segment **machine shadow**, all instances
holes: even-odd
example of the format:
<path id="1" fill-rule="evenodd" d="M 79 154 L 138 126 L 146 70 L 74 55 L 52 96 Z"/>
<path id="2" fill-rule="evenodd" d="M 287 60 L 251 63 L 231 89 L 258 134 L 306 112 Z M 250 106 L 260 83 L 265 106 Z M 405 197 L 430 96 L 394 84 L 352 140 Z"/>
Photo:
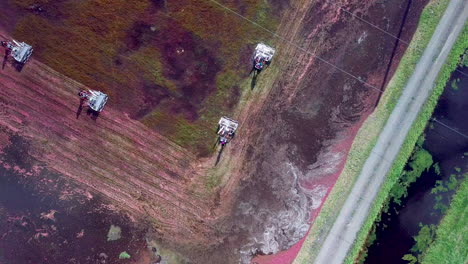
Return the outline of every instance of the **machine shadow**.
<path id="1" fill-rule="evenodd" d="M 8 54 L 5 54 L 4 58 L 3 59 L 2 66 L 2 70 L 5 69 L 6 64 L 8 60 Z"/>
<path id="2" fill-rule="evenodd" d="M 92 120 L 96 121 L 99 116 L 99 112 L 93 110 L 89 108 L 88 107 L 87 114 L 87 115 L 91 117 Z"/>
<path id="3" fill-rule="evenodd" d="M 78 119 L 82 112 L 83 108 L 83 100 L 80 100 L 80 103 L 76 113 L 76 119 Z"/>
<path id="4" fill-rule="evenodd" d="M 12 63 L 12 65 L 15 69 L 17 72 L 21 72 L 22 71 L 25 64 L 24 63 L 20 63 L 15 61 L 15 62 Z"/>
<path id="5" fill-rule="evenodd" d="M 253 71 L 253 76 L 251 82 L 251 89 L 252 91 L 255 87 L 257 82 L 257 77 L 259 73 L 256 69 L 251 70 Z"/>
<path id="6" fill-rule="evenodd" d="M 215 166 L 217 166 L 218 162 L 219 163 L 222 153 L 224 149 L 224 146 L 226 145 L 221 145 L 221 147 L 218 153 L 216 161 L 214 165 Z"/>
<path id="7" fill-rule="evenodd" d="M 217 139 L 213 146 L 213 149 L 217 147 L 215 146 L 217 146 L 219 142 L 219 138 L 217 138 Z"/>

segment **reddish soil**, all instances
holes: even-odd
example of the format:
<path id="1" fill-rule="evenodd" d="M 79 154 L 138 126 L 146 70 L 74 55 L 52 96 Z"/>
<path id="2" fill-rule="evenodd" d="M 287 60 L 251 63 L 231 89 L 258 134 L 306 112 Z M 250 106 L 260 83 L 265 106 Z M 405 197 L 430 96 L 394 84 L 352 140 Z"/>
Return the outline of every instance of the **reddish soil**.
<path id="1" fill-rule="evenodd" d="M 119 254 L 124 251 L 132 252 L 135 260 L 140 254 L 141 250 L 145 248 L 144 234 L 146 230 L 140 225 L 132 224 L 128 216 L 118 213 L 113 206 L 103 201 L 100 195 L 93 195 L 89 192 L 82 192 L 73 182 L 38 165 L 37 161 L 22 152 L 29 152 L 29 142 L 18 136 L 10 135 L 10 145 L 2 149 L 3 153 L 0 162 L 0 222 L 0 246 L 1 250 L 0 263 L 13 264 L 86 263 L 129 263 L 118 258 Z M 115 241 L 107 241 L 107 233 L 111 225 L 119 226 L 121 230 L 121 238 Z M 14 168 L 9 164 L 17 164 Z"/>
<path id="2" fill-rule="evenodd" d="M 0 72 L 0 148 L 10 146 L 12 134 L 31 143 L 28 147 L 16 146 L 17 155 L 29 157 L 61 178 L 74 180 L 80 193 L 101 194 L 104 200 L 129 214 L 129 219 L 139 222 L 149 221 L 156 230 L 156 238 L 196 263 L 226 263 L 249 262 L 253 255 L 274 253 L 291 249 L 260 261 L 264 263 L 289 263 L 296 253 L 305 234 L 342 169 L 346 156 L 355 133 L 378 99 L 380 92 L 361 84 L 291 45 L 277 43 L 278 54 L 274 61 L 280 72 L 270 90 L 258 98 L 251 98 L 247 108 L 242 110 L 238 117 L 242 125 L 235 142 L 228 147 L 219 166 L 230 165 L 229 177 L 223 188 L 213 193 L 206 190 L 207 167 L 216 157 L 201 161 L 193 154 L 134 119 L 142 116 L 169 97 L 178 99 L 171 113 L 179 113 L 189 120 L 198 118 L 193 109 L 199 106 L 213 88 L 214 76 L 211 68 L 206 66 L 220 63 L 211 55 L 215 50 L 201 44 L 199 39 L 175 26 L 173 34 L 152 31 L 147 23 L 133 25 L 119 57 L 113 62 L 122 69 L 134 64 L 125 58 L 127 52 L 140 50 L 143 42 L 166 49 L 161 58 L 166 66 L 164 74 L 183 88 L 173 92 L 136 77 L 135 90 L 111 89 L 114 94 L 123 93 L 108 103 L 104 112 L 95 121 L 83 113 L 77 120 L 77 92 L 86 87 L 56 72 L 33 58 L 20 73 L 9 65 Z M 277 5 L 287 7 L 278 30 L 279 34 L 372 84 L 381 87 L 386 70 L 391 75 L 405 48 L 402 44 L 395 49 L 394 39 L 349 16 L 330 3 L 313 1 L 297 6 L 293 3 Z M 399 32 L 405 1 L 386 3 L 378 1 L 349 1 L 344 6 L 392 33 Z M 401 37 L 409 41 L 424 2 L 413 3 Z M 9 166 L 28 171 L 28 165 L 22 159 L 5 159 Z M 164 1 L 154 1 L 156 10 L 164 10 Z M 133 93 L 136 102 L 124 100 L 126 92 Z M 267 70 L 257 78 L 270 78 Z M 0 32 L 0 39 L 8 35 Z"/>
<path id="3" fill-rule="evenodd" d="M 104 195 L 135 215 L 155 217 L 163 234 L 168 230 L 174 230 L 174 236 L 186 241 L 191 239 L 187 234 L 187 223 L 199 223 L 209 218 L 209 200 L 205 200 L 193 182 L 201 180 L 195 169 L 196 164 L 194 156 L 140 123 L 129 118 L 127 114 L 114 109 L 112 100 L 108 104 L 105 111 L 95 120 L 86 115 L 86 110 L 77 118 L 79 100 L 76 94 L 85 87 L 62 76 L 33 59 L 21 72 L 17 72 L 10 66 L 0 72 L 0 92 L 2 115 L 0 119 L 0 126 L 7 131 L 11 131 L 32 142 L 28 154 L 44 164 L 48 168 L 89 188 Z M 201 224 L 198 228 L 207 230 L 208 226 Z"/>

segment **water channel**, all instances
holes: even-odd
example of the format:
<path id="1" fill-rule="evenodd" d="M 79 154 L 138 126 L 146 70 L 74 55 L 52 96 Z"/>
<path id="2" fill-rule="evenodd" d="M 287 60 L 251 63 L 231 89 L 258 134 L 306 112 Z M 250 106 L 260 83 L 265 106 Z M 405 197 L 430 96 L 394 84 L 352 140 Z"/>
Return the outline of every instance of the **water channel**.
<path id="1" fill-rule="evenodd" d="M 443 217 L 443 213 L 449 204 L 449 201 L 455 190 L 450 190 L 434 194 L 430 191 L 435 187 L 438 181 L 449 183 L 451 175 L 459 181 L 468 170 L 468 123 L 466 119 L 468 111 L 468 67 L 460 68 L 453 73 L 440 99 L 430 122 L 425 130 L 425 140 L 423 146 L 432 156 L 434 165 L 427 171 L 423 172 L 419 179 L 409 187 L 407 197 L 402 199 L 401 205 L 392 202 L 387 213 L 383 215 L 381 221 L 376 229 L 376 240 L 368 249 L 368 255 L 364 263 L 394 264 L 409 263 L 401 258 L 409 253 L 414 244 L 414 238 L 421 228 L 420 224 L 427 225 L 433 224 L 437 225 Z"/>

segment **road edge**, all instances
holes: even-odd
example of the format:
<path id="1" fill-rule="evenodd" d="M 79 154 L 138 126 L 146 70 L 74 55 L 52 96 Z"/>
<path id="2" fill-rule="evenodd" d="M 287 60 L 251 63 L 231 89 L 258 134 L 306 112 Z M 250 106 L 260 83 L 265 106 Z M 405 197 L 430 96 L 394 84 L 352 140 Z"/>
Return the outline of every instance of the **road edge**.
<path id="1" fill-rule="evenodd" d="M 368 156 L 375 145 L 378 137 L 395 106 L 398 99 L 431 38 L 450 1 L 448 0 L 432 0 L 426 6 L 420 16 L 420 21 L 411 41 L 396 71 L 383 94 L 379 103 L 372 113 L 363 124 L 356 136 L 350 151 L 344 168 L 339 178 L 331 192 L 316 220 L 310 230 L 300 252 L 293 263 L 311 263 L 316 257 L 325 238 L 338 215 L 340 210 L 352 188 Z M 426 20 L 430 20 L 430 23 L 425 23 Z"/>
<path id="2" fill-rule="evenodd" d="M 370 212 L 364 224 L 361 228 L 353 245 L 347 256 L 345 263 L 355 263 L 355 261 L 361 251 L 365 241 L 370 232 L 372 225 L 379 214 L 393 186 L 397 181 L 410 157 L 418 139 L 424 131 L 437 105 L 439 98 L 443 92 L 446 85 L 452 73 L 456 70 L 460 57 L 468 46 L 468 22 L 465 22 L 464 27 L 453 46 L 447 59 L 436 79 L 436 83 L 431 94 L 418 115 L 409 132 L 401 148 L 397 157 L 394 161 L 392 167 L 388 173 L 379 193 L 374 202 Z"/>

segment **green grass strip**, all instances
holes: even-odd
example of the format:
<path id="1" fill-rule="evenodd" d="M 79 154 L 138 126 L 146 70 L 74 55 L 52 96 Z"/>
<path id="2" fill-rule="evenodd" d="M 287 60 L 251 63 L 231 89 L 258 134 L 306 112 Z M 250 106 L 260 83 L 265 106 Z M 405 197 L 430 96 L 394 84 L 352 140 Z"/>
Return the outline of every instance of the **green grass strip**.
<path id="1" fill-rule="evenodd" d="M 446 85 L 452 73 L 457 67 L 460 60 L 460 55 L 462 55 L 468 47 L 468 28 L 466 25 L 458 38 L 451 51 L 444 66 L 442 67 L 431 95 L 421 110 L 416 120 L 413 124 L 397 157 L 393 164 L 381 189 L 372 207 L 368 217 L 360 231 L 354 244 L 353 248 L 348 255 L 345 263 L 354 263 L 362 249 L 373 224 L 382 210 L 383 205 L 388 198 L 391 189 L 398 179 L 406 163 L 412 152 L 419 137 L 424 131 L 428 122 L 431 117 L 440 96 L 443 92 Z"/>
<path id="2" fill-rule="evenodd" d="M 322 243 L 334 222 L 362 168 L 387 120 L 394 108 L 405 86 L 412 74 L 448 4 L 450 0 L 432 0 L 425 8 L 421 14 L 420 20 L 411 42 L 404 55 L 394 75 L 388 85 L 378 105 L 372 114 L 366 120 L 356 136 L 349 153 L 344 169 L 314 223 L 294 263 L 310 263 L 317 255 Z M 421 133 L 437 102 L 438 98 L 442 92 L 445 81 L 439 86 L 440 80 L 447 80 L 456 65 L 456 56 L 453 51 L 448 60 L 453 63 L 443 66 L 437 86 L 426 104 L 423 108 L 410 133 L 395 164 L 401 164 L 400 170 L 392 169 L 393 178 L 389 177 L 378 197 L 366 224 L 358 235 L 358 241 L 355 245 L 362 245 L 388 193 L 396 179 L 394 175 L 399 176 L 404 164 L 405 164 L 418 137 Z M 350 259 L 355 259 L 361 247 L 357 246 L 351 252 Z M 420 130 L 415 130 L 416 126 Z"/>
<path id="3" fill-rule="evenodd" d="M 468 225 L 465 223 L 468 223 L 468 178 L 465 177 L 462 184 L 457 192 L 454 196 L 451 202 L 450 207 L 445 216 L 440 223 L 436 231 L 436 238 L 429 248 L 426 252 L 422 260 L 422 264 L 467 263 L 468 259 Z"/>

